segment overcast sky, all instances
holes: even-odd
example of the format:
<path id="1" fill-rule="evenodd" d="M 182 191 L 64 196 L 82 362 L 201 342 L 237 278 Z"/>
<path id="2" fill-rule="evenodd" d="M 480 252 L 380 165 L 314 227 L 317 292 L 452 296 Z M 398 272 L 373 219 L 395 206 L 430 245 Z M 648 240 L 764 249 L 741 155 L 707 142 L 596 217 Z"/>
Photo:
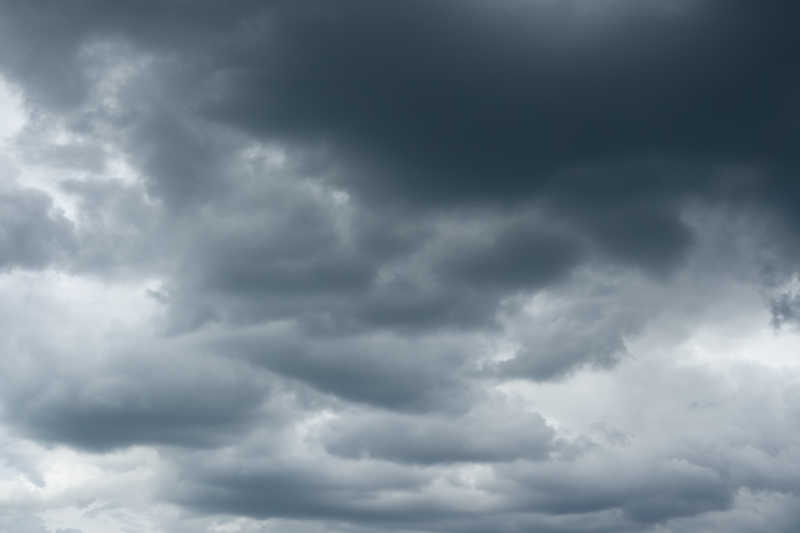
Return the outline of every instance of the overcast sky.
<path id="1" fill-rule="evenodd" d="M 793 0 L 197 0 L 0 0 L 0 533 L 788 533 L 800 530 L 800 77 L 799 4 Z"/>

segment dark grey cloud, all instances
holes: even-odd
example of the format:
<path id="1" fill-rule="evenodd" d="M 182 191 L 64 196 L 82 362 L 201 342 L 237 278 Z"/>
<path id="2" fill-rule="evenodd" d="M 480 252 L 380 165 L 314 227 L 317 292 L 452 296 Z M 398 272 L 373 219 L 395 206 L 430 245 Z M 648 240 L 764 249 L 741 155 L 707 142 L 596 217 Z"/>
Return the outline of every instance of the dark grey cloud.
<path id="1" fill-rule="evenodd" d="M 512 223 L 509 227 L 501 229 L 481 239 L 479 235 L 470 237 L 477 242 L 453 245 L 453 250 L 447 250 L 438 267 L 440 277 L 468 286 L 500 286 L 504 288 L 534 288 L 551 284 L 567 273 L 571 267 L 577 263 L 581 255 L 580 245 L 567 235 L 560 235 L 522 223 Z"/>
<path id="2" fill-rule="evenodd" d="M 139 444 L 166 444 L 193 447 L 206 447 L 220 444 L 240 433 L 261 414 L 267 414 L 262 408 L 268 389 L 266 383 L 241 368 L 197 354 L 170 353 L 169 349 L 150 346 L 154 353 L 115 354 L 113 362 L 71 371 L 62 357 L 49 361 L 51 373 L 37 376 L 18 376 L 19 370 L 9 366 L 3 394 L 4 419 L 24 434 L 44 443 L 64 443 L 87 450 L 104 451 Z M 48 358 L 38 355 L 40 361 Z"/>
<path id="3" fill-rule="evenodd" d="M 486 195 L 482 176 L 493 175 L 494 194 L 534 190 L 545 181 L 542 168 L 663 148 L 691 152 L 742 146 L 757 131 L 727 127 L 730 115 L 742 116 L 754 125 L 768 117 L 779 117 L 781 102 L 765 98 L 789 90 L 781 65 L 791 47 L 791 33 L 775 23 L 775 12 L 750 8 L 744 4 L 691 3 L 672 13 L 649 4 L 605 6 L 615 13 L 597 21 L 579 4 L 509 2 L 499 7 L 452 3 L 379 6 L 353 1 L 332 14 L 314 2 L 299 5 L 278 4 L 264 16 L 263 47 L 242 50 L 234 67 L 220 73 L 216 112 L 267 134 L 327 138 L 361 152 L 369 151 L 405 170 L 394 174 L 405 186 L 435 198 Z M 737 84 L 738 90 L 717 99 L 715 87 Z M 747 67 L 766 77 L 766 83 L 756 83 Z M 772 31 L 770 43 L 758 41 L 765 31 Z M 262 104 L 256 114 L 250 104 L 257 98 Z M 750 150 L 765 148 L 763 140 Z M 271 88 L 266 98 L 259 90 Z"/>
<path id="4" fill-rule="evenodd" d="M 99 485 L 52 497 L 61 452 L 102 470 L 115 461 L 143 461 L 141 480 L 153 529 L 213 531 L 234 520 L 243 531 L 294 531 L 612 532 L 787 530 L 795 523 L 797 394 L 787 376 L 743 380 L 729 375 L 738 349 L 718 339 L 746 333 L 764 367 L 782 365 L 793 328 L 775 327 L 769 338 L 752 323 L 795 324 L 800 313 L 796 292 L 798 168 L 793 144 L 799 116 L 795 3 L 779 0 L 764 6 L 742 0 L 574 0 L 267 2 L 27 2 L 0 0 L 0 76 L 21 93 L 27 124 L 0 145 L 15 183 L 0 190 L 0 289 L 10 304 L 0 307 L 3 352 L 0 420 L 14 444 L 0 458 L 16 468 L 12 488 L 62 507 L 95 499 Z M 0 492 L 0 516 L 44 532 L 36 511 L 5 514 Z M 685 369 L 699 359 L 719 374 Z M 712 300 L 731 309 L 707 311 Z M 73 469 L 76 479 L 95 469 Z"/>
<path id="5" fill-rule="evenodd" d="M 274 463 L 257 465 L 247 451 L 234 459 L 230 455 L 211 460 L 185 456 L 178 461 L 181 484 L 168 484 L 163 488 L 184 505 L 199 510 L 266 518 L 299 518 L 349 522 L 391 530 L 443 531 L 452 528 L 459 531 L 489 531 L 492 526 L 504 531 L 522 531 L 529 526 L 546 531 L 636 531 L 684 517 L 731 510 L 736 490 L 721 473 L 680 459 L 650 460 L 642 464 L 619 464 L 608 456 L 604 465 L 591 458 L 573 463 L 530 463 L 518 461 L 494 468 L 496 483 L 474 486 L 454 478 L 433 483 L 438 471 L 429 467 L 398 470 L 396 466 L 363 456 L 358 460 L 329 459 L 321 465 L 308 458 L 301 467 L 294 459 L 273 457 Z M 438 483 L 450 489 L 453 495 L 433 489 Z"/>
<path id="6" fill-rule="evenodd" d="M 532 196 L 552 196 L 566 213 L 573 213 L 575 198 L 593 199 L 577 216 L 596 221 L 593 213 L 611 210 L 615 213 L 599 217 L 599 234 L 615 255 L 659 272 L 667 270 L 690 241 L 674 210 L 676 200 L 715 188 L 706 166 L 710 161 L 759 163 L 767 157 L 790 165 L 785 144 L 792 127 L 790 96 L 796 83 L 786 66 L 793 42 L 780 14 L 794 9 L 784 1 L 771 8 L 755 9 L 745 3 L 687 2 L 676 8 L 608 3 L 599 11 L 581 3 L 509 2 L 494 8 L 475 2 L 378 6 L 353 1 L 332 12 L 319 3 L 240 4 L 228 11 L 204 2 L 189 9 L 179 3 L 133 10 L 126 3 L 101 11 L 87 2 L 36 18 L 34 9 L 14 5 L 10 13 L 29 26 L 31 37 L 48 30 L 64 45 L 39 52 L 46 60 L 74 66 L 79 77 L 82 45 L 104 39 L 119 39 L 164 58 L 153 70 L 162 79 L 158 96 L 146 95 L 150 119 L 135 116 L 137 146 L 152 155 L 140 157 L 156 192 L 177 201 L 215 190 L 214 169 L 224 160 L 187 119 L 159 109 L 166 102 L 281 143 L 326 146 L 341 170 L 330 179 L 370 198 L 409 200 L 414 204 L 486 203 L 496 199 L 524 201 Z M 583 172 L 576 178 L 561 178 L 559 172 L 652 156 L 681 163 L 670 171 L 645 165 L 625 171 Z M 755 191 L 782 204 L 777 194 L 786 182 L 778 175 Z M 615 209 L 621 197 L 649 200 L 655 209 Z M 18 78 L 34 87 L 46 86 L 22 73 Z M 638 236 L 631 228 L 650 228 L 654 237 Z M 720 96 L 720 87 L 737 87 Z"/>
<path id="7" fill-rule="evenodd" d="M 724 530 L 738 533 L 756 531 L 766 528 L 782 533 L 792 531 L 798 520 L 795 504 L 796 496 L 785 494 L 767 494 L 759 492 L 743 491 L 739 497 L 740 505 L 730 511 L 710 513 L 696 517 L 674 520 L 672 530 L 677 532 L 692 531 L 702 528 L 710 530 Z"/>
<path id="8" fill-rule="evenodd" d="M 426 471 L 411 471 L 396 466 L 377 463 L 348 463 L 333 461 L 297 460 L 290 457 L 274 459 L 266 463 L 257 456 L 247 453 L 230 457 L 216 456 L 203 459 L 189 455 L 177 459 L 178 474 L 187 480 L 176 492 L 173 485 L 164 486 L 169 498 L 178 500 L 191 507 L 210 509 L 225 513 L 233 512 L 257 517 L 326 518 L 373 522 L 380 520 L 412 520 L 416 513 L 438 513 L 435 505 L 413 497 L 413 493 L 432 478 Z M 381 491 L 408 493 L 413 501 L 381 501 Z"/>
<path id="9" fill-rule="evenodd" d="M 374 334 L 357 337 L 308 339 L 298 328 L 281 328 L 275 331 L 246 335 L 218 341 L 219 350 L 239 355 L 274 372 L 306 383 L 320 390 L 349 400 L 403 411 L 462 410 L 468 406 L 470 397 L 475 393 L 473 387 L 466 378 L 467 367 L 476 350 L 467 338 L 428 337 L 411 340 L 391 334 Z"/>
<path id="10" fill-rule="evenodd" d="M 609 4 L 604 16 L 583 6 L 512 2 L 493 10 L 477 3 L 381 7 L 354 1 L 331 15 L 313 1 L 299 6 L 280 2 L 259 6 L 242 4 L 222 14 L 217 6 L 202 3 L 189 10 L 179 4 L 133 12 L 126 3 L 101 12 L 89 3 L 37 18 L 32 10 L 16 5 L 10 11 L 37 31 L 56 27 L 64 45 L 44 52 L 85 71 L 85 47 L 104 40 L 124 40 L 145 54 L 159 54 L 148 74 L 159 81 L 132 85 L 125 120 L 117 126 L 153 194 L 177 205 L 225 197 L 237 181 L 229 171 L 233 138 L 208 124 L 209 117 L 282 145 L 301 147 L 326 146 L 324 160 L 336 170 L 324 178 L 363 198 L 389 203 L 411 199 L 413 204 L 456 205 L 545 198 L 556 216 L 571 221 L 609 256 L 661 275 L 674 269 L 693 240 L 678 216 L 679 200 L 713 189 L 706 162 L 720 143 L 720 160 L 727 162 L 742 143 L 725 137 L 757 128 L 730 128 L 723 122 L 730 113 L 709 111 L 726 103 L 712 95 L 715 78 L 757 92 L 762 90 L 740 81 L 752 57 L 734 63 L 730 56 L 761 34 L 776 18 L 768 10 L 754 12 L 742 4 L 720 11 L 715 3 L 688 3 L 672 11 L 645 4 L 635 8 Z M 247 256 L 249 274 L 233 264 L 204 274 L 197 284 L 226 289 L 251 278 L 256 286 L 270 280 L 282 287 L 330 283 L 351 292 L 366 285 L 379 266 L 338 247 L 297 261 L 261 261 L 258 253 L 274 253 L 269 245 L 235 247 L 231 250 L 208 250 L 209 256 Z M 541 284 L 561 276 L 580 256 L 574 243 L 562 236 L 529 244 L 499 235 L 490 247 L 443 261 L 456 277 L 481 274 L 472 281 Z M 407 304 L 386 302 L 374 292 L 360 315 L 402 320 L 404 315 L 449 314 L 443 322 L 474 320 L 477 313 L 441 311 L 470 305 L 440 289 L 415 296 L 411 285 Z M 757 117 L 775 115 L 779 99 L 756 99 Z M 769 81 L 781 75 L 774 61 L 760 66 Z M 707 154 L 683 145 L 701 134 Z M 786 37 L 778 31 L 769 51 L 784 50 Z M 492 297 L 475 297 L 474 306 L 491 307 Z M 199 309 L 199 317 L 214 317 L 215 309 Z M 752 55 L 762 57 L 768 47 L 754 47 Z M 764 83 L 776 91 L 789 90 L 782 85 Z M 657 154 L 655 165 L 645 157 Z"/>
<path id="11" fill-rule="evenodd" d="M 536 227 L 536 222 L 510 220 L 474 222 L 463 226 L 457 215 L 442 221 L 424 217 L 413 224 L 400 219 L 396 223 L 406 225 L 402 254 L 387 248 L 399 245 L 395 227 L 360 226 L 366 215 L 366 225 L 379 216 L 362 205 L 349 203 L 339 209 L 331 208 L 329 198 L 309 198 L 304 190 L 267 188 L 254 194 L 264 194 L 263 204 L 250 206 L 244 200 L 234 212 L 228 205 L 218 208 L 211 217 L 194 219 L 203 229 L 205 238 L 192 242 L 181 267 L 180 276 L 170 287 L 178 330 L 183 322 L 188 328 L 206 320 L 246 324 L 265 319 L 298 319 L 317 331 L 343 331 L 376 328 L 395 330 L 430 330 L 445 327 L 494 327 L 495 311 L 506 296 L 531 291 L 562 281 L 579 262 L 583 254 L 581 241 L 567 232 Z"/>
<path id="12" fill-rule="evenodd" d="M 558 454 L 566 443 L 554 441 L 548 429 L 533 438 L 532 428 L 546 429 L 538 415 L 510 416 L 514 408 L 486 402 L 485 410 L 454 418 L 428 418 L 379 414 L 342 412 L 314 434 L 328 450 L 345 458 L 328 458 L 322 464 L 305 444 L 290 445 L 291 455 L 271 454 L 268 466 L 260 447 L 241 442 L 234 454 L 230 448 L 215 455 L 182 455 L 178 460 L 181 484 L 165 486 L 191 508 L 258 517 L 312 517 L 396 530 L 449 531 L 522 531 L 532 528 L 545 531 L 631 531 L 688 530 L 697 523 L 715 530 L 742 518 L 740 526 L 773 522 L 780 528 L 793 516 L 786 506 L 797 484 L 793 470 L 785 472 L 797 447 L 783 436 L 794 431 L 785 425 L 785 411 L 764 417 L 753 424 L 753 414 L 782 401 L 795 402 L 796 387 L 774 386 L 777 373 L 739 374 L 737 383 L 754 380 L 759 386 L 742 397 L 742 390 L 704 368 L 675 368 L 642 385 L 636 375 L 628 386 L 639 392 L 617 391 L 640 407 L 637 394 L 651 399 L 655 434 L 593 444 L 574 454 Z M 697 405 L 723 404 L 723 409 L 680 414 L 675 420 L 662 410 L 683 401 Z M 463 460 L 465 452 L 472 458 L 461 471 L 442 474 L 441 465 Z M 709 424 L 717 431 L 712 450 L 708 450 Z M 499 439 L 488 456 L 480 447 L 492 439 Z M 539 455 L 545 442 L 555 454 L 548 457 Z M 662 448 L 677 429 L 682 437 Z M 643 363 L 642 372 L 653 372 L 652 363 Z M 656 394 L 662 387 L 675 395 Z"/>
<path id="13" fill-rule="evenodd" d="M 457 418 L 435 418 L 423 419 L 405 416 L 372 416 L 366 415 L 350 418 L 332 427 L 331 434 L 326 440 L 327 450 L 337 455 L 354 458 L 379 458 L 402 463 L 423 464 L 462 462 L 475 462 L 480 463 L 515 460 L 520 458 L 545 459 L 556 446 L 554 441 L 555 433 L 540 415 L 534 413 L 506 412 L 499 406 L 495 409 L 482 409 Z"/>
<path id="14" fill-rule="evenodd" d="M 730 486 L 715 472 L 680 463 L 671 465 L 663 465 L 655 471 L 645 474 L 647 479 L 617 481 L 604 488 L 602 481 L 597 487 L 587 480 L 572 482 L 563 479 L 551 483 L 536 481 L 545 485 L 540 489 L 544 493 L 541 497 L 535 488 L 532 495 L 534 506 L 562 513 L 577 513 L 617 507 L 637 521 L 646 523 L 662 521 L 673 517 L 698 514 L 706 511 L 726 509 L 732 502 L 733 492 Z"/>
<path id="15" fill-rule="evenodd" d="M 137 164 L 144 175 L 153 194 L 176 207 L 202 202 L 212 196 L 222 194 L 228 184 L 225 179 L 226 168 L 232 164 L 231 140 L 209 132 L 207 126 L 196 122 L 171 109 L 171 102 L 162 102 L 159 98 L 138 104 L 148 106 L 137 113 L 137 117 L 131 128 L 127 142 L 127 149 L 136 154 Z"/>

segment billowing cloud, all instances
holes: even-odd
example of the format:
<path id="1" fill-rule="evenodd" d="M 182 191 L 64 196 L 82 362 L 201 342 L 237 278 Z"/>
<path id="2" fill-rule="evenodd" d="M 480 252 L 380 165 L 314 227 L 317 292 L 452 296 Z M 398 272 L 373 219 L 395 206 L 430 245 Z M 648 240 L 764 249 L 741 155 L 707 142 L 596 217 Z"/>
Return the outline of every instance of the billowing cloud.
<path id="1" fill-rule="evenodd" d="M 798 522 L 798 389 L 798 162 L 792 142 L 798 132 L 796 7 L 792 2 L 603 0 L 391 1 L 151 2 L 19 2 L 0 0 L 0 112 L 6 127 L 0 128 L 0 351 L 0 528 L 45 533 L 226 531 L 357 532 L 571 532 L 794 531 Z"/>

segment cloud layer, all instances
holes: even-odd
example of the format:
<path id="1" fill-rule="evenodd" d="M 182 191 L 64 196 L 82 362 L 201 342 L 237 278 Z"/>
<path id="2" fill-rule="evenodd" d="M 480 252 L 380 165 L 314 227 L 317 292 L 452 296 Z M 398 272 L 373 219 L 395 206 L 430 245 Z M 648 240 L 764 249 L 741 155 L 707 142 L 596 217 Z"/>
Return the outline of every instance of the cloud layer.
<path id="1" fill-rule="evenodd" d="M 0 130 L 0 317 L 3 357 L 0 367 L 0 529 L 42 533 L 145 532 L 572 532 L 795 531 L 800 474 L 798 370 L 800 299 L 795 138 L 800 117 L 793 2 L 580 0 L 268 2 L 42 2 L 0 2 L 0 110 L 9 126 Z"/>

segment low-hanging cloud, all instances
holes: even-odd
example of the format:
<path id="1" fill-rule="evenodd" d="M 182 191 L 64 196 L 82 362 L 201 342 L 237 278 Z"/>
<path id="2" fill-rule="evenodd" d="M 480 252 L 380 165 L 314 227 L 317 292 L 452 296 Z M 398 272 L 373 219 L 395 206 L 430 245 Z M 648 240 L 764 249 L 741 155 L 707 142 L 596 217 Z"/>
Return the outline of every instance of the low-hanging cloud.
<path id="1" fill-rule="evenodd" d="M 0 526 L 22 531 L 269 531 L 572 532 L 791 531 L 796 524 L 798 401 L 796 382 L 798 229 L 797 93 L 795 3 L 734 0 L 394 1 L 144 2 L 21 2 L 0 0 L 0 77 L 16 96 L 9 104 L 23 123 L 0 139 L 0 282 L 3 361 L 0 369 Z"/>

